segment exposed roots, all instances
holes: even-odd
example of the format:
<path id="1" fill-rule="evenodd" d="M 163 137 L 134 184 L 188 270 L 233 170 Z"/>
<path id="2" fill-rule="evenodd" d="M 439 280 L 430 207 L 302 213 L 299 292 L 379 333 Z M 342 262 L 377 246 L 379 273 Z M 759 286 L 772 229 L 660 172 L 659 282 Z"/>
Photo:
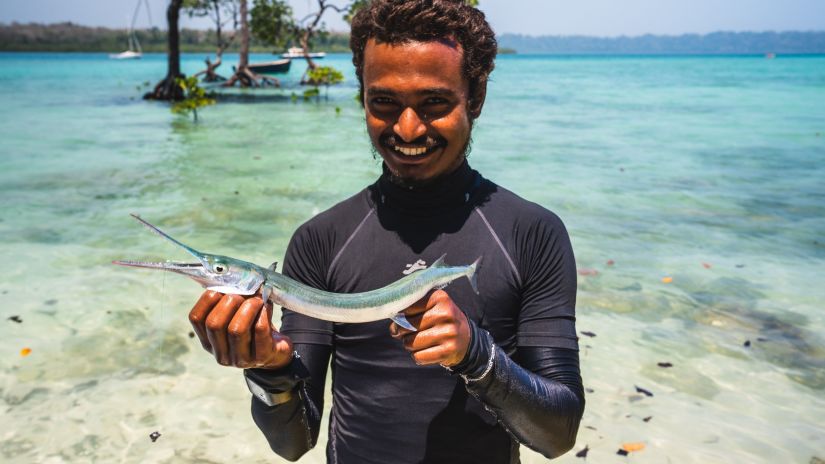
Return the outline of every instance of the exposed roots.
<path id="1" fill-rule="evenodd" d="M 231 87 L 238 83 L 240 87 L 264 87 L 269 86 L 280 87 L 280 81 L 275 78 L 258 74 L 245 67 L 240 69 L 236 69 L 234 74 L 225 82 L 221 85 L 225 87 Z"/>
<path id="2" fill-rule="evenodd" d="M 186 77 L 183 75 L 174 76 L 168 75 L 157 84 L 151 92 L 144 94 L 143 98 L 147 100 L 176 101 L 180 101 L 184 99 L 183 89 L 177 84 L 176 79 Z"/>

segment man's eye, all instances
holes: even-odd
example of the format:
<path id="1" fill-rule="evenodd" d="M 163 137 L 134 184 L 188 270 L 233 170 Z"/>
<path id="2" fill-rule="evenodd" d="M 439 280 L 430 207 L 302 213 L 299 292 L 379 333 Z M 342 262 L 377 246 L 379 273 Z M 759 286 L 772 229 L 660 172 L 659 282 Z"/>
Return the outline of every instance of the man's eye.
<path id="1" fill-rule="evenodd" d="M 378 106 L 387 106 L 394 105 L 395 102 L 391 99 L 383 97 L 376 97 L 371 100 L 371 104 Z"/>
<path id="2" fill-rule="evenodd" d="M 449 103 L 446 99 L 437 97 L 432 97 L 434 98 L 429 98 L 426 100 L 426 104 L 431 105 L 444 105 Z"/>

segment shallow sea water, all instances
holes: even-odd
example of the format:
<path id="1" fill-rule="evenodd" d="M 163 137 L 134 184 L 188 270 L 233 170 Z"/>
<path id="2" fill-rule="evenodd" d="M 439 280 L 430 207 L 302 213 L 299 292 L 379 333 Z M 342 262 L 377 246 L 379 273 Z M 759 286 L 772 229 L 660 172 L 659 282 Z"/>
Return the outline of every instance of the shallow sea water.
<path id="1" fill-rule="evenodd" d="M 503 56 L 494 72 L 484 113 L 475 128 L 471 164 L 489 178 L 560 215 L 569 228 L 579 268 L 578 321 L 587 406 L 576 448 L 558 462 L 579 462 L 574 453 L 588 446 L 590 462 L 809 462 L 814 455 L 825 459 L 825 289 L 821 278 L 825 254 L 825 57 L 697 57 L 639 58 Z M 0 409 L 0 460 L 4 462 L 277 462 L 249 417 L 249 395 L 239 373 L 217 365 L 190 336 L 186 314 L 201 290 L 181 277 L 116 268 L 109 261 L 124 258 L 183 258 L 179 252 L 139 227 L 127 214 L 133 211 L 197 248 L 267 264 L 282 258 L 288 239 L 299 224 L 372 182 L 381 167 L 371 156 L 348 56 L 331 56 L 325 61 L 346 70 L 347 81 L 318 103 L 290 100 L 294 87 L 255 93 L 237 91 L 237 97 L 201 111 L 199 125 L 171 114 L 163 104 L 140 101 L 144 81 L 154 82 L 165 72 L 163 55 L 134 62 L 114 62 L 99 54 L 0 54 L 0 259 L 6 265 L 0 285 Z M 325 424 L 320 442 L 301 462 L 324 462 Z M 624 459 L 615 452 L 627 442 L 642 442 L 646 448 Z M 186 55 L 185 71 L 199 70 L 202 55 Z M 522 448 L 524 463 L 545 462 L 540 456 Z M 298 62 L 284 82 L 296 82 L 302 70 Z"/>

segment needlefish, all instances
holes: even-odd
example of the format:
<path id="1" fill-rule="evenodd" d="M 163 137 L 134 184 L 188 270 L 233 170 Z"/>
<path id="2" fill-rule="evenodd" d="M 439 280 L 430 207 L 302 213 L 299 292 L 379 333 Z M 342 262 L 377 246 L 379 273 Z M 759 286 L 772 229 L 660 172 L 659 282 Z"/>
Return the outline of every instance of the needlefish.
<path id="1" fill-rule="evenodd" d="M 358 293 L 334 293 L 314 288 L 276 272 L 277 262 L 266 268 L 231 257 L 200 252 L 175 239 L 137 215 L 131 214 L 134 218 L 155 233 L 183 249 L 196 258 L 198 262 L 190 263 L 168 261 L 164 262 L 150 262 L 127 260 L 116 260 L 113 264 L 134 267 L 164 270 L 184 275 L 201 284 L 204 288 L 226 294 L 254 295 L 260 291 L 262 298 L 301 314 L 331 322 L 359 323 L 390 319 L 406 329 L 416 330 L 403 315 L 402 311 L 426 295 L 430 290 L 442 288 L 454 280 L 464 276 L 468 279 L 473 289 L 477 294 L 476 272 L 482 257 L 467 266 L 449 266 L 444 263 L 444 254 L 427 268 L 411 273 L 384 287 L 374 290 Z"/>

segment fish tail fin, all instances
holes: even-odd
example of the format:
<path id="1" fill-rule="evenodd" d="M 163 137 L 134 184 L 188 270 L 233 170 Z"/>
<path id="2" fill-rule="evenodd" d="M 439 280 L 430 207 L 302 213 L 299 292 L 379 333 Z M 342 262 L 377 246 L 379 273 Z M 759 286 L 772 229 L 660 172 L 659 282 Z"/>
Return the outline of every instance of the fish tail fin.
<path id="1" fill-rule="evenodd" d="M 432 268 L 446 267 L 446 265 L 444 262 L 444 258 L 446 257 L 446 253 L 440 256 L 436 261 L 432 263 L 429 267 Z"/>
<path id="2" fill-rule="evenodd" d="M 468 271 L 466 275 L 474 292 L 477 294 L 479 294 L 477 283 L 477 276 L 480 265 L 482 258 L 480 255 L 469 267 L 468 265 Z"/>

